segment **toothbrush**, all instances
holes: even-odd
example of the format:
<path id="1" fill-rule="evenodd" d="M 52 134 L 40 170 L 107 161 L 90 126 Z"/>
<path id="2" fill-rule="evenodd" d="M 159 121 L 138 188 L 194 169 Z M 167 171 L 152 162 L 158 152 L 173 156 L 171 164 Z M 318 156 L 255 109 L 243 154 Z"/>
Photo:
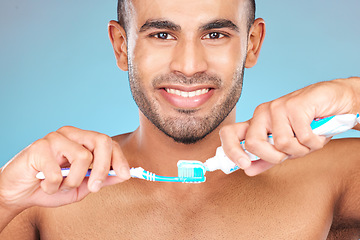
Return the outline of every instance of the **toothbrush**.
<path id="1" fill-rule="evenodd" d="M 216 152 L 215 156 L 209 159 L 204 163 L 193 160 L 181 160 L 177 162 L 178 172 L 178 177 L 170 177 L 157 175 L 151 172 L 147 171 L 140 167 L 130 169 L 130 177 L 142 179 L 149 181 L 170 182 L 197 183 L 206 182 L 205 171 L 213 171 L 221 169 L 224 173 L 229 174 L 239 169 L 239 167 L 232 161 L 228 158 L 221 147 L 219 147 Z M 360 120 L 359 114 L 355 115 L 351 114 L 345 114 L 343 115 L 336 115 L 328 117 L 314 119 L 310 125 L 315 134 L 330 137 L 348 130 L 354 127 Z M 240 144 L 251 160 L 256 162 L 259 158 L 245 149 L 245 141 L 241 141 Z M 68 176 L 70 169 L 68 168 L 62 168 L 61 172 L 64 177 Z M 39 179 L 45 179 L 44 173 L 40 172 L 35 176 Z M 272 144 L 274 144 L 271 133 L 268 137 L 268 141 Z M 110 170 L 108 176 L 116 176 L 114 170 Z M 86 172 L 86 177 L 89 177 L 91 173 L 91 168 Z"/>
<path id="2" fill-rule="evenodd" d="M 205 182 L 206 179 L 205 174 L 206 170 L 202 163 L 201 164 L 195 163 L 198 161 L 186 161 L 188 162 L 180 163 L 178 161 L 178 177 L 170 177 L 157 175 L 148 171 L 147 171 L 140 167 L 130 169 L 130 173 L 131 177 L 143 179 L 149 181 L 171 182 L 194 183 L 198 183 Z"/>
<path id="3" fill-rule="evenodd" d="M 173 177 L 163 176 L 157 175 L 151 172 L 147 171 L 140 167 L 130 169 L 130 174 L 132 178 L 136 178 L 143 179 L 148 181 L 167 182 L 171 182 L 194 183 L 198 183 L 205 182 L 206 178 L 204 175 L 206 170 L 202 163 L 197 165 L 197 167 L 193 167 L 197 164 L 191 163 L 196 161 L 186 161 L 185 163 L 178 165 L 178 177 Z M 62 168 L 61 171 L 63 177 L 67 177 L 70 171 L 70 168 Z M 43 172 L 39 172 L 35 177 L 41 180 L 45 179 Z M 115 170 L 110 170 L 107 176 L 116 176 Z M 91 173 L 92 169 L 89 169 L 84 177 L 89 177 Z"/>

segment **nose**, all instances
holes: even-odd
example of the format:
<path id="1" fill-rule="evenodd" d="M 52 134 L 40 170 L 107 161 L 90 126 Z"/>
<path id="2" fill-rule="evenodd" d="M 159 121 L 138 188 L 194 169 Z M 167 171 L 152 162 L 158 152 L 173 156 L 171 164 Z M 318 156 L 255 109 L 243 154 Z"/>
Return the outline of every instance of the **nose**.
<path id="1" fill-rule="evenodd" d="M 195 40 L 187 41 L 183 40 L 185 41 L 178 42 L 175 48 L 174 47 L 173 57 L 170 65 L 171 71 L 176 73 L 180 73 L 187 77 L 190 77 L 198 73 L 205 72 L 208 66 L 206 59 L 204 47 L 202 46 L 201 42 Z"/>

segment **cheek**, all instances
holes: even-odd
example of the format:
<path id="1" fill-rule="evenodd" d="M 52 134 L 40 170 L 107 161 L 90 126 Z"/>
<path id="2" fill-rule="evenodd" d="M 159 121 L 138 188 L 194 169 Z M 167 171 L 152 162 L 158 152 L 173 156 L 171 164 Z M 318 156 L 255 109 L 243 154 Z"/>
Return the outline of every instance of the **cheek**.
<path id="1" fill-rule="evenodd" d="M 232 79 L 234 73 L 238 68 L 243 66 L 246 55 L 238 44 L 229 45 L 213 48 L 208 48 L 207 55 L 209 70 L 214 73 L 219 75 L 225 80 Z"/>
<path id="2" fill-rule="evenodd" d="M 171 60 L 171 48 L 157 48 L 148 43 L 138 43 L 134 51 L 134 61 L 140 71 L 148 77 L 153 78 L 162 74 L 167 73 L 168 67 Z"/>

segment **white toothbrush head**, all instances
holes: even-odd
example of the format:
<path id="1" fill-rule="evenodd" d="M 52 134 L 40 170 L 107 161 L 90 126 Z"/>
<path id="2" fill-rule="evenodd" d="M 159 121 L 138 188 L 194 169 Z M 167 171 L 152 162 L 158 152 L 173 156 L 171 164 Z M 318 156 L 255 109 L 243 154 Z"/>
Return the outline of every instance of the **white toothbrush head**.
<path id="1" fill-rule="evenodd" d="M 181 160 L 177 162 L 178 172 L 178 177 L 182 179 L 186 179 L 186 182 L 204 182 L 206 179 L 205 175 L 206 171 L 206 169 L 203 163 L 199 161 L 189 160 Z"/>

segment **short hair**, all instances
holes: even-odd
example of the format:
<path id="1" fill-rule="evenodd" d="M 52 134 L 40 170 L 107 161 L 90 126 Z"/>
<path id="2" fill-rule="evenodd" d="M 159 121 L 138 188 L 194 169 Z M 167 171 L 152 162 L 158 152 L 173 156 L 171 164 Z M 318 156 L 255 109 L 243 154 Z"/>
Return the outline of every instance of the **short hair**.
<path id="1" fill-rule="evenodd" d="M 126 1 L 130 1 L 128 0 L 118 0 L 118 5 L 117 9 L 118 21 L 121 26 L 126 30 L 128 30 L 126 28 L 127 18 L 126 20 L 127 14 L 126 6 Z M 255 0 L 246 0 L 248 5 L 248 10 L 247 14 L 248 14 L 247 20 L 247 24 L 248 30 L 249 31 L 251 27 L 254 22 L 255 18 L 256 6 Z"/>
<path id="2" fill-rule="evenodd" d="M 247 23 L 248 31 L 249 31 L 255 20 L 256 6 L 255 0 L 246 0 L 248 3 L 249 4 L 248 9 Z"/>

